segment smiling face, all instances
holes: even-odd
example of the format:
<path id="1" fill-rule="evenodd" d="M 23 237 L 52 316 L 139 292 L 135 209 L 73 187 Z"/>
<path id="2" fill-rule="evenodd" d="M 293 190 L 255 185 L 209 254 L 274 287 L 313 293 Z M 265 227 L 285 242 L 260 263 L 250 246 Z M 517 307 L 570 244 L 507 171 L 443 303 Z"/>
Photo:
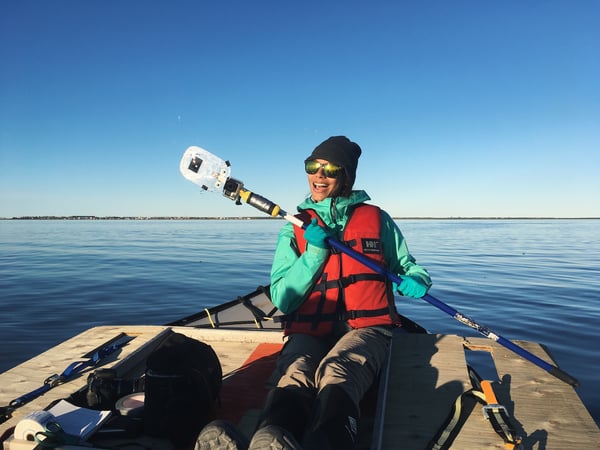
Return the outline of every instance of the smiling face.
<path id="1" fill-rule="evenodd" d="M 321 167 L 315 174 L 307 174 L 310 191 L 313 201 L 320 202 L 326 198 L 334 196 L 339 190 L 340 184 L 340 178 L 325 177 L 323 168 Z M 325 164 L 329 161 L 321 159 L 316 159 L 320 163 Z"/>

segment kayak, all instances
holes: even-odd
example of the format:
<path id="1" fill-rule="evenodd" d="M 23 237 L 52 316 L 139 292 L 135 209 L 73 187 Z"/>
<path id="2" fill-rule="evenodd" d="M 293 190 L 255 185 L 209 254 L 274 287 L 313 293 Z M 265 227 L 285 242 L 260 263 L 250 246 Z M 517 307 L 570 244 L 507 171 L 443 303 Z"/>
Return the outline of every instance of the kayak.
<path id="1" fill-rule="evenodd" d="M 244 330 L 276 330 L 280 331 L 283 329 L 282 320 L 283 314 L 271 302 L 269 291 L 269 286 L 259 286 L 255 291 L 220 305 L 201 311 L 168 324 L 170 326 L 183 326 L 201 328 L 220 328 Z M 415 322 L 400 314 L 401 328 L 402 332 L 413 333 L 428 333 L 425 329 Z"/>
<path id="2" fill-rule="evenodd" d="M 525 448 L 566 449 L 600 449 L 600 430 L 572 387 L 488 339 L 430 333 L 407 317 L 401 317 L 402 325 L 393 337 L 386 366 L 361 404 L 358 449 L 426 449 L 438 442 L 441 448 L 464 449 L 504 449 L 520 444 Z M 76 361 L 82 369 L 24 403 L 8 410 L 6 420 L 0 424 L 0 432 L 5 450 L 35 448 L 36 442 L 24 440 L 15 431 L 21 421 L 57 402 L 86 394 L 88 375 L 99 368 L 111 368 L 122 379 L 136 379 L 144 374 L 147 358 L 169 335 L 179 333 L 208 344 L 216 351 L 222 367 L 223 379 L 219 405 L 213 411 L 214 418 L 228 420 L 249 437 L 255 429 L 266 394 L 276 381 L 273 377 L 275 362 L 282 345 L 282 314 L 271 303 L 267 286 L 164 325 L 108 325 L 91 328 L 0 375 L 0 407 L 9 406 L 16 399 L 37 389 L 55 374 L 61 374 Z M 468 366 L 469 354 L 487 354 L 494 363 L 494 375 L 483 380 Z M 164 439 L 143 435 L 125 438 L 126 442 L 158 449 L 171 447 Z M 124 444 L 116 435 L 99 439 L 101 429 L 85 443 L 104 449 Z M 536 343 L 520 341 L 519 345 L 541 358 L 552 360 L 546 349 Z M 94 360 L 99 351 L 106 353 Z"/>

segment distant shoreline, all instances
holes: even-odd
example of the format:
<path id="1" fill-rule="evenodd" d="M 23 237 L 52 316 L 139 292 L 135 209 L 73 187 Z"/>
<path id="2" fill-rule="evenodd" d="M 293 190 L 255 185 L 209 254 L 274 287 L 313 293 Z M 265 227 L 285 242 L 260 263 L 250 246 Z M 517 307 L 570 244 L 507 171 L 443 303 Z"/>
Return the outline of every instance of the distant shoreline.
<path id="1" fill-rule="evenodd" d="M 182 216 L 92 216 L 79 215 L 77 216 L 32 216 L 10 217 L 0 218 L 0 220 L 104 220 L 137 220 L 141 221 L 160 220 L 284 220 L 283 218 L 277 217 L 259 216 L 226 217 Z M 527 217 L 494 216 L 488 217 L 463 217 L 457 216 L 455 217 L 393 217 L 394 220 L 598 220 L 600 217 L 539 217 L 535 216 Z"/>

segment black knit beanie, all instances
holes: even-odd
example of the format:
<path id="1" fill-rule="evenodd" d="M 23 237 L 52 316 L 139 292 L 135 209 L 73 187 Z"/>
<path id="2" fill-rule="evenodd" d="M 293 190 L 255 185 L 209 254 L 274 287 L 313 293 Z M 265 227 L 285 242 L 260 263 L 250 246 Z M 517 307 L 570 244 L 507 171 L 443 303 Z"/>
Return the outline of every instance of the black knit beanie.
<path id="1" fill-rule="evenodd" d="M 322 159 L 340 165 L 345 169 L 348 179 L 348 184 L 351 189 L 355 180 L 358 160 L 362 152 L 359 145 L 351 141 L 346 136 L 334 136 L 329 138 L 317 146 L 312 153 L 306 160 Z"/>

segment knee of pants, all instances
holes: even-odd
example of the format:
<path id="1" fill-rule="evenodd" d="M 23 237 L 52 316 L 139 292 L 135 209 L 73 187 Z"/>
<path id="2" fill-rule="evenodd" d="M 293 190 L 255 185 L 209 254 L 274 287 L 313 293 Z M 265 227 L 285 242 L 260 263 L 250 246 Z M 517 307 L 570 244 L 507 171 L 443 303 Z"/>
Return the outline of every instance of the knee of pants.
<path id="1" fill-rule="evenodd" d="M 315 373 L 315 381 L 318 389 L 328 385 L 343 384 L 346 391 L 356 402 L 360 400 L 375 381 L 386 359 L 389 346 L 389 338 L 371 329 L 356 329 L 344 335 L 321 361 Z"/>
<path id="2" fill-rule="evenodd" d="M 320 362 L 329 349 L 329 343 L 320 340 L 312 336 L 304 335 L 292 335 L 284 346 L 277 362 L 277 369 L 279 380 L 276 386 L 281 387 L 291 386 L 315 388 L 315 372 Z"/>

